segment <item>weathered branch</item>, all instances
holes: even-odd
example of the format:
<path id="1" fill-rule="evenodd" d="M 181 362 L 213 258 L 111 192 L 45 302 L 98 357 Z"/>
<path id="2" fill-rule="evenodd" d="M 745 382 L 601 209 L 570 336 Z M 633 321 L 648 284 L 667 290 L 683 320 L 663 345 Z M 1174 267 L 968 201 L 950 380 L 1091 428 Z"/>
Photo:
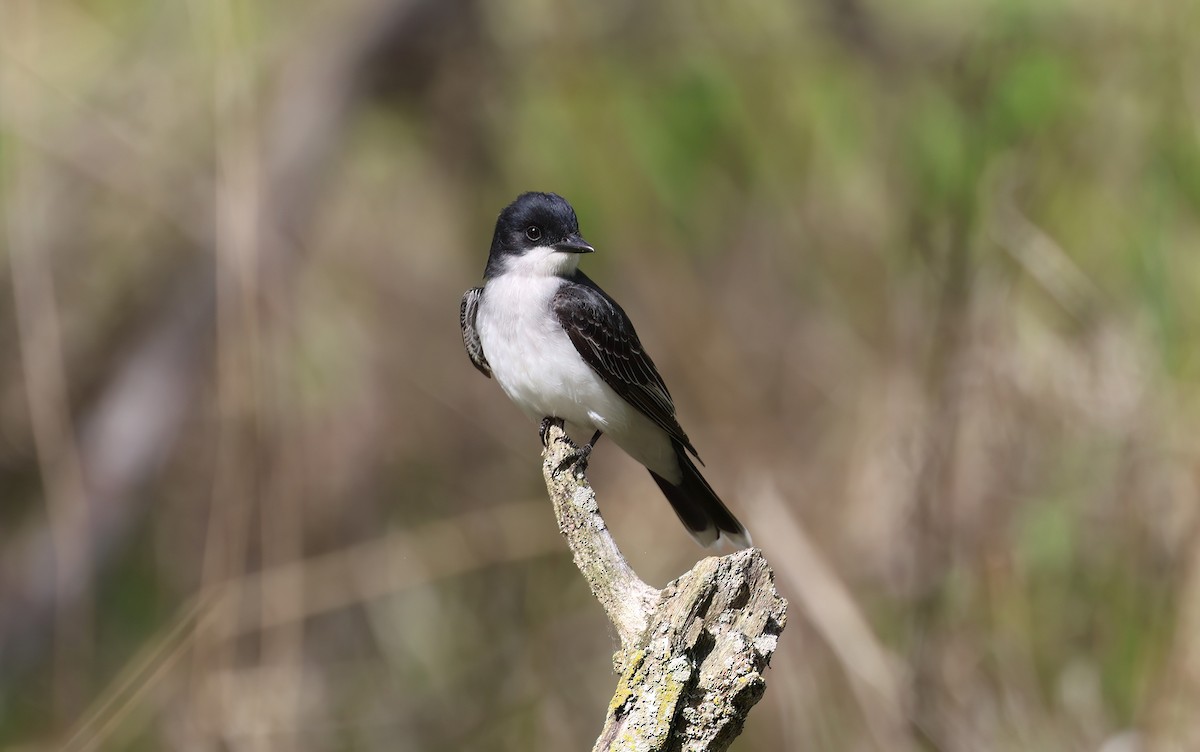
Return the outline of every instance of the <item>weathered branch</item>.
<path id="1" fill-rule="evenodd" d="M 573 552 L 576 564 L 618 631 L 622 647 L 613 660 L 620 679 L 594 752 L 679 750 L 683 752 L 717 752 L 725 750 L 742 729 L 746 716 L 766 690 L 763 676 L 786 622 L 787 603 L 775 590 L 773 573 L 759 549 L 747 549 L 722 557 L 708 557 L 660 591 L 642 581 L 623 558 L 600 515 L 595 495 L 585 478 L 559 466 L 575 449 L 561 428 L 551 427 L 542 469 L 561 530 Z"/>

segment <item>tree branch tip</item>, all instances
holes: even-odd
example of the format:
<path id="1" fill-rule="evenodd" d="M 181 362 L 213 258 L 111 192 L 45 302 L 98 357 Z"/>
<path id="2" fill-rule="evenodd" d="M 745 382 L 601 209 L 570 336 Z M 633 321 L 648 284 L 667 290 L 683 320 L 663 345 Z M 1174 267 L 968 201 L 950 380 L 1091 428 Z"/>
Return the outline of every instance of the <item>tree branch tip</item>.
<path id="1" fill-rule="evenodd" d="M 752 547 L 704 557 L 660 591 L 641 580 L 623 557 L 599 511 L 597 498 L 584 473 L 560 466 L 577 448 L 561 426 L 549 425 L 545 435 L 543 474 L 561 531 L 573 552 L 575 563 L 620 636 L 621 648 L 613 654 L 613 668 L 620 678 L 594 751 L 645 750 L 649 752 L 684 749 L 708 752 L 724 751 L 740 732 L 750 710 L 766 692 L 764 676 L 786 622 L 787 602 L 776 591 L 774 574 L 760 548 Z"/>

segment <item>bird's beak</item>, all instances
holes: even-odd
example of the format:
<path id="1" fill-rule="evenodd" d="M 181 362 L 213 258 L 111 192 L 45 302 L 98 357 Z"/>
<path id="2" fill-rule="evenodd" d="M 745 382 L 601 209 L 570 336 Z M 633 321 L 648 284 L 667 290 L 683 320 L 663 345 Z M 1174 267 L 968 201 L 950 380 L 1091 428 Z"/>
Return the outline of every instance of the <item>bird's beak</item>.
<path id="1" fill-rule="evenodd" d="M 557 250 L 569 253 L 591 253 L 596 250 L 577 233 L 573 233 L 552 246 Z"/>

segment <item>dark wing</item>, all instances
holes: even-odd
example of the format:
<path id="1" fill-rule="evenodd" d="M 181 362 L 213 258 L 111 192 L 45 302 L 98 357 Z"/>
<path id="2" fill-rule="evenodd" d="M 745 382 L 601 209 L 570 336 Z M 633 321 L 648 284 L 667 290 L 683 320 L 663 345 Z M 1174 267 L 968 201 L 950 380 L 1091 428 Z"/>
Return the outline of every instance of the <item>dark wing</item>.
<path id="1" fill-rule="evenodd" d="M 699 459 L 697 454 L 675 417 L 675 409 L 669 392 L 650 357 L 646 354 L 630 320 L 621 307 L 581 272 L 574 279 L 563 283 L 553 300 L 552 307 L 573 344 L 588 365 L 621 397 L 639 410 Z"/>
<path id="2" fill-rule="evenodd" d="M 483 292 L 483 288 L 473 288 L 464 293 L 460 307 L 460 323 L 464 345 L 472 363 L 481 373 L 490 378 L 491 374 L 491 368 L 485 357 L 476 326 L 476 317 L 480 300 Z"/>

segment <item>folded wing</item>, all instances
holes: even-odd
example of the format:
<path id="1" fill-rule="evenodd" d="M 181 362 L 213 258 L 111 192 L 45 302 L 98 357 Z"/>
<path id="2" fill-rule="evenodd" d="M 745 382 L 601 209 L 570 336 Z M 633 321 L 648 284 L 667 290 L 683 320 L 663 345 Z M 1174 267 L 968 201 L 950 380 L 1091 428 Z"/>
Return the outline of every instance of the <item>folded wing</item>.
<path id="1" fill-rule="evenodd" d="M 479 304 L 483 292 L 483 288 L 473 288 L 464 293 L 460 306 L 460 324 L 464 344 L 468 355 L 472 363 L 481 373 L 490 378 L 492 374 L 490 366 L 484 354 L 476 326 L 476 318 Z"/>
<path id="2" fill-rule="evenodd" d="M 677 441 L 699 460 L 697 453 L 676 419 L 674 405 L 668 390 L 651 359 L 645 352 L 631 322 L 619 305 L 581 272 L 576 279 L 565 282 L 553 299 L 553 308 L 565 331 L 584 360 L 617 394 L 640 411 Z"/>

